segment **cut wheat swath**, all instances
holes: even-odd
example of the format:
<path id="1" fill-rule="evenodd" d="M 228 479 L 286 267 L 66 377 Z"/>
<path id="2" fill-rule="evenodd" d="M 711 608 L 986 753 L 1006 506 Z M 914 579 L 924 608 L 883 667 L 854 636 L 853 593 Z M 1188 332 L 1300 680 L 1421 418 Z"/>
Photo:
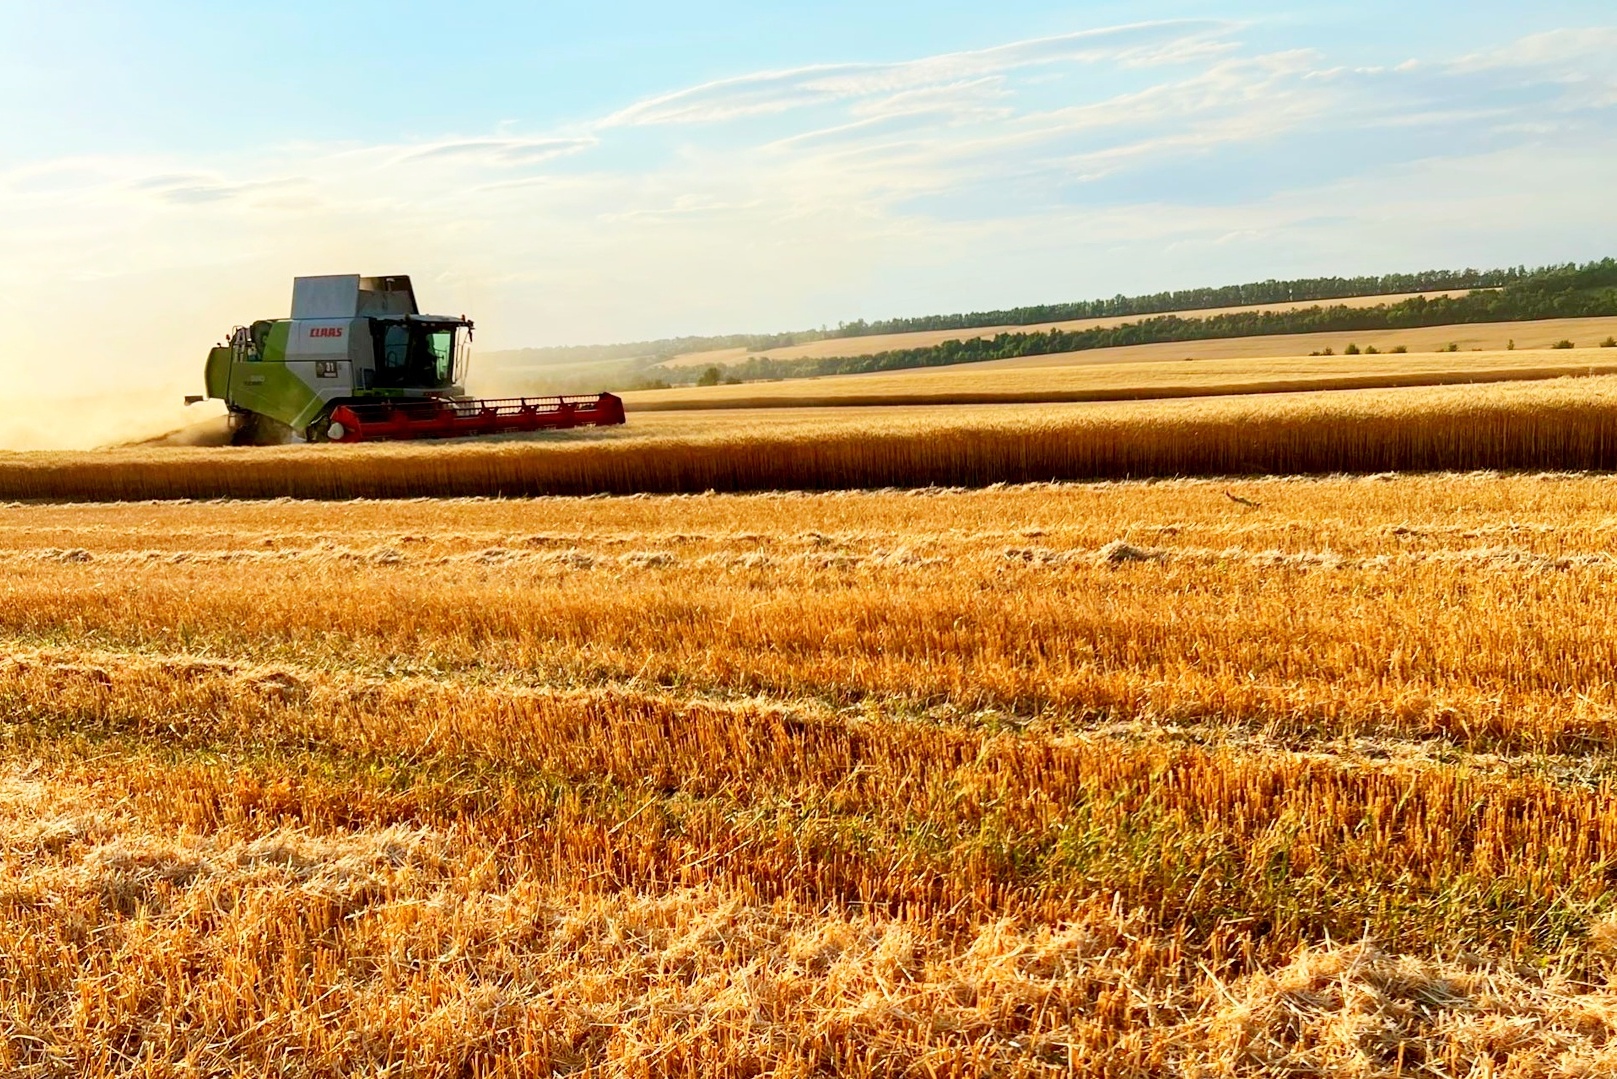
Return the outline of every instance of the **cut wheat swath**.
<path id="1" fill-rule="evenodd" d="M 225 497 L 378 498 L 904 487 L 1148 476 L 1498 469 L 1581 469 L 1617 467 L 1617 377 L 1483 387 L 1321 393 L 1269 398 L 1079 406 L 859 410 L 857 416 L 814 414 L 794 424 L 771 415 L 669 425 L 642 420 L 620 435 L 451 445 L 311 446 L 228 449 L 140 449 L 81 454 L 18 454 L 0 458 L 0 499 L 122 500 Z"/>

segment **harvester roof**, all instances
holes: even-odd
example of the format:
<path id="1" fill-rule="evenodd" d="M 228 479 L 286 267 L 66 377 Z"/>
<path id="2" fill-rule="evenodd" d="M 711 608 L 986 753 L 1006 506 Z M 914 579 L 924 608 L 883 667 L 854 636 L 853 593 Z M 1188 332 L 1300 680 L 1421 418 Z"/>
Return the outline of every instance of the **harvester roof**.
<path id="1" fill-rule="evenodd" d="M 362 317 L 396 318 L 420 314 L 410 279 L 407 275 L 367 277 L 355 274 L 316 276 L 295 278 L 291 314 L 292 319 L 328 319 Z"/>

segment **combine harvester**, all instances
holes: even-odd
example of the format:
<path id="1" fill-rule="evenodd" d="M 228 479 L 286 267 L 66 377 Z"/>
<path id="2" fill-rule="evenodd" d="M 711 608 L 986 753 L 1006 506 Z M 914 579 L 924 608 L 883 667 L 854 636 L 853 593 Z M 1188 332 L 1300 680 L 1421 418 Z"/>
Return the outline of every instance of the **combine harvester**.
<path id="1" fill-rule="evenodd" d="M 357 442 L 379 440 L 459 437 L 625 423 L 623 401 L 614 395 L 474 399 L 465 396 L 464 385 L 473 323 L 465 318 L 420 315 L 409 276 L 370 277 L 341 275 L 295 278 L 291 319 L 263 320 L 233 330 L 228 344 L 212 348 L 205 367 L 206 396 L 223 400 L 229 409 L 233 443 L 242 444 L 301 437 L 309 441 Z"/>

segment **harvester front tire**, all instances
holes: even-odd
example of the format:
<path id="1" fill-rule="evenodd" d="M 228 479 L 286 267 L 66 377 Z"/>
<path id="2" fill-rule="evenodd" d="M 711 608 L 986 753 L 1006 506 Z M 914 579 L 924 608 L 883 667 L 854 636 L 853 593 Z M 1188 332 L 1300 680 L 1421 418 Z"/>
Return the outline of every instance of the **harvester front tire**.
<path id="1" fill-rule="evenodd" d="M 257 444 L 258 418 L 256 414 L 248 412 L 232 412 L 229 418 L 230 429 L 231 433 L 230 444 L 234 446 L 249 446 Z"/>
<path id="2" fill-rule="evenodd" d="M 296 439 L 296 435 L 292 428 L 270 417 L 248 411 L 232 413 L 232 433 L 231 444 L 237 446 L 269 446 L 285 444 Z"/>

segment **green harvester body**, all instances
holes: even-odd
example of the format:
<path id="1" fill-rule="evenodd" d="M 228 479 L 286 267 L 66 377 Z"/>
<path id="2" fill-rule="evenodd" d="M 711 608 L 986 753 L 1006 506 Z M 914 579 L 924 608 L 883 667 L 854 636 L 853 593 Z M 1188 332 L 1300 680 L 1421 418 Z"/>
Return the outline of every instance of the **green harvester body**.
<path id="1" fill-rule="evenodd" d="M 235 327 L 226 343 L 211 349 L 204 370 L 206 395 L 226 402 L 237 442 L 259 441 L 266 436 L 299 436 L 311 441 L 363 441 L 377 439 L 454 437 L 624 422 L 622 402 L 613 395 L 482 400 L 467 398 L 464 387 L 473 323 L 463 317 L 421 315 L 409 276 L 338 275 L 295 278 L 291 317 Z"/>

